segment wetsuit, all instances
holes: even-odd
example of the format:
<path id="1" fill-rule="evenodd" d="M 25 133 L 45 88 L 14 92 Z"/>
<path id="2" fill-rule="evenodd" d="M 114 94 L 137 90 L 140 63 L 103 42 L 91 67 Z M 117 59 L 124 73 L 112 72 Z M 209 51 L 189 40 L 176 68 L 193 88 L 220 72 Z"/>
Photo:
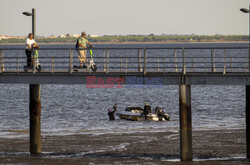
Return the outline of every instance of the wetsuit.
<path id="1" fill-rule="evenodd" d="M 161 108 L 157 107 L 156 110 L 156 114 L 158 115 L 159 119 L 159 121 L 162 121 L 163 117 L 165 120 L 169 120 L 169 118 L 166 114 L 165 116 L 165 113 Z"/>
<path id="2" fill-rule="evenodd" d="M 162 118 L 165 118 L 165 114 L 163 112 L 159 111 L 157 114 L 159 118 L 159 121 L 162 121 Z"/>
<path id="3" fill-rule="evenodd" d="M 145 104 L 144 108 L 143 113 L 145 116 L 146 121 L 147 120 L 147 116 L 150 112 L 151 114 L 151 107 L 150 106 L 146 106 Z"/>
<path id="4" fill-rule="evenodd" d="M 108 112 L 109 118 L 110 121 L 115 120 L 115 116 L 114 113 L 116 112 L 117 108 L 118 107 L 114 106 L 113 107 L 114 110 L 112 112 Z"/>

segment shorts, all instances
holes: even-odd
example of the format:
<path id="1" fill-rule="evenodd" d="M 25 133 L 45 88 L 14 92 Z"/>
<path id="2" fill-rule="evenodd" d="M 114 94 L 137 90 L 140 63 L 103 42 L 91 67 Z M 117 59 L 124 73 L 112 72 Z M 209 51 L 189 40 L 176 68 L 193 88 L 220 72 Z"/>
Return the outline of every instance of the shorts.
<path id="1" fill-rule="evenodd" d="M 86 57 L 86 50 L 79 50 L 79 57 L 82 58 Z"/>

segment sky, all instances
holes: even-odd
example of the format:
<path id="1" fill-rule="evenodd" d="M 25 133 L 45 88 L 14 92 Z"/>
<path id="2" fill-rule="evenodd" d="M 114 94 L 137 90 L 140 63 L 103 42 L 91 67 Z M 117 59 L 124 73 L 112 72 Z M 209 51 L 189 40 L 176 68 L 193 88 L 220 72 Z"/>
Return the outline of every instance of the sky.
<path id="1" fill-rule="evenodd" d="M 26 35 L 31 31 L 31 17 L 23 16 L 22 11 L 31 11 L 32 7 L 36 9 L 36 17 L 37 35 L 44 36 L 66 34 L 78 34 L 84 30 L 87 34 L 106 35 L 127 35 L 132 34 L 143 35 L 152 33 L 158 35 L 163 33 L 168 34 L 186 34 L 213 35 L 217 34 L 232 35 L 237 35 L 239 34 L 248 35 L 249 29 L 249 14 L 245 14 L 239 11 L 240 8 L 249 8 L 250 0 L 0 0 L 0 34 L 21 36 Z"/>

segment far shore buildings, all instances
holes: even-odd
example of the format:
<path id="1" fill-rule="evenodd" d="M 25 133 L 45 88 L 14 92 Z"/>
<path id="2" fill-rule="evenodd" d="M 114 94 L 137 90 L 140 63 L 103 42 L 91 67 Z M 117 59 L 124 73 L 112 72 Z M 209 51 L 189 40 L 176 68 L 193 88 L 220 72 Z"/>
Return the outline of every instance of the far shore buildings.
<path id="1" fill-rule="evenodd" d="M 4 35 L 0 35 L 0 40 L 5 39 L 24 39 L 28 36 L 14 36 Z"/>
<path id="2" fill-rule="evenodd" d="M 53 35 L 47 36 L 49 37 L 37 36 L 39 38 L 64 38 L 71 37 L 75 37 L 77 38 L 81 36 L 80 34 L 63 34 L 58 36 L 51 34 Z M 17 36 L 1 35 L 0 33 L 0 40 L 7 39 L 25 39 L 28 37 L 26 36 Z M 89 35 L 88 36 L 88 37 L 95 38 L 99 37 L 99 35 L 91 34 Z"/>
<path id="3" fill-rule="evenodd" d="M 72 37 L 76 37 L 77 38 L 81 36 L 81 34 L 65 34 L 57 36 L 60 38 Z M 88 37 L 95 38 L 99 37 L 99 35 L 91 34 L 89 35 L 88 36 Z M 51 34 L 51 36 L 52 36 L 52 35 Z M 53 36 L 54 36 L 54 35 L 53 34 Z"/>

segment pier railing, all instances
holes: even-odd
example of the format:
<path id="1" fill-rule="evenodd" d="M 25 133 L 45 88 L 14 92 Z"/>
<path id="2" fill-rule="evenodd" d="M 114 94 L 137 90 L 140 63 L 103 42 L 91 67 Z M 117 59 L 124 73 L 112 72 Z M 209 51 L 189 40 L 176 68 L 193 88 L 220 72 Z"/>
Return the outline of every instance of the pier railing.
<path id="1" fill-rule="evenodd" d="M 186 48 L 93 48 L 93 58 L 97 68 L 97 72 L 121 72 L 125 73 L 132 72 L 141 72 L 145 74 L 148 72 L 193 72 L 223 72 L 224 75 L 228 72 L 249 72 L 250 65 L 249 48 L 247 47 L 190 47 Z M 74 72 L 73 67 L 75 65 L 79 66 L 78 51 L 73 48 L 41 48 L 39 51 L 39 60 L 42 67 L 42 72 L 68 72 L 71 74 Z M 24 72 L 23 67 L 28 64 L 24 49 L 20 48 L 2 48 L 0 51 L 0 73 L 7 72 Z M 90 58 L 89 53 L 87 53 L 87 63 Z M 79 72 L 92 72 L 88 70 L 83 70 Z"/>

